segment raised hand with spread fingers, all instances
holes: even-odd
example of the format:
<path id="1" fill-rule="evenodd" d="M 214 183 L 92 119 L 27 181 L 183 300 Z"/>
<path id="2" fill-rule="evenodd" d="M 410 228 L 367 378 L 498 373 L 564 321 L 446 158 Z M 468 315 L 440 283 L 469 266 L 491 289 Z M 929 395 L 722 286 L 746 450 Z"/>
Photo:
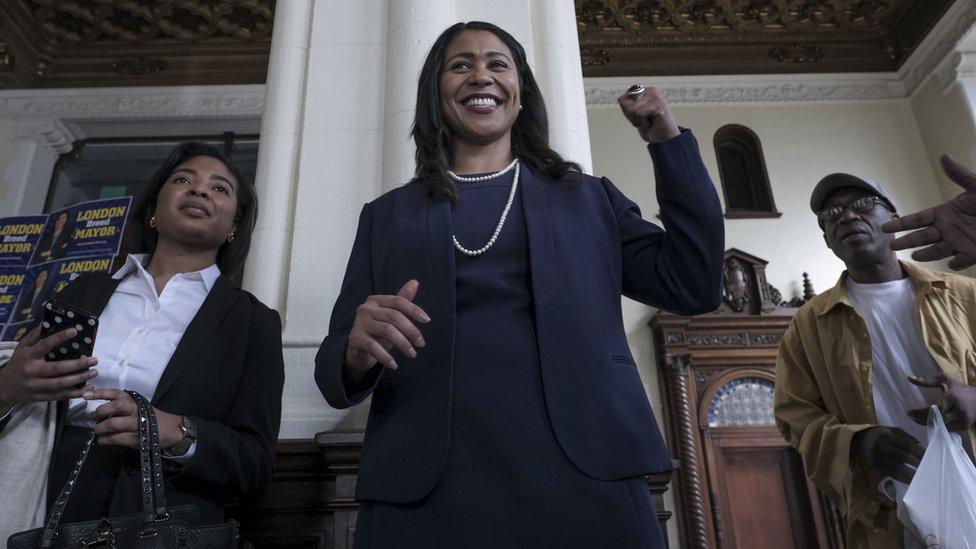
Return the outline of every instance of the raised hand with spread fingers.
<path id="1" fill-rule="evenodd" d="M 932 261 L 949 257 L 954 257 L 949 263 L 950 268 L 960 270 L 976 264 L 976 173 L 969 170 L 949 154 L 941 156 L 941 164 L 947 176 L 964 189 L 963 193 L 948 201 L 930 208 L 894 219 L 884 225 L 882 229 L 889 233 L 918 229 L 913 232 L 893 240 L 890 246 L 896 251 L 924 246 L 928 247 L 913 252 L 912 258 L 919 261 Z"/>

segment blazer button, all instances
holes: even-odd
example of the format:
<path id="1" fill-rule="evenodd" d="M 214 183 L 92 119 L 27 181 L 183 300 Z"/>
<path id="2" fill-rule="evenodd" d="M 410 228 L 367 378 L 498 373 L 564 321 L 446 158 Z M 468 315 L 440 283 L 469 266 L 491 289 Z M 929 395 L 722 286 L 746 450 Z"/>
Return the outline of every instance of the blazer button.
<path id="1" fill-rule="evenodd" d="M 129 477 L 133 477 L 137 475 L 137 469 L 134 467 L 127 467 L 126 469 L 126 473 Z"/>

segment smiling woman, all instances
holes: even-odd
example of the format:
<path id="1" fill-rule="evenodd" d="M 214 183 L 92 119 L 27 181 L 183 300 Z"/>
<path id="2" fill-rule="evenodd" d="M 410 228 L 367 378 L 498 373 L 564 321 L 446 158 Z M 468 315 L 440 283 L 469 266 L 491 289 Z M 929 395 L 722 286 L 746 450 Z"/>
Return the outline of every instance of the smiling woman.
<path id="1" fill-rule="evenodd" d="M 549 147 L 549 125 L 545 104 L 522 47 L 509 33 L 489 23 L 470 22 L 456 24 L 443 32 L 432 46 L 419 78 L 415 120 L 412 132 L 417 148 L 415 181 L 425 186 L 431 196 L 455 201 L 458 197 L 456 186 L 448 174 L 453 166 L 460 174 L 492 171 L 488 163 L 507 165 L 513 155 L 555 180 L 561 180 L 568 174 L 582 172 L 578 164 L 564 159 Z M 477 165 L 454 165 L 459 160 L 466 163 L 477 158 Z M 490 160 L 486 151 L 493 151 Z"/>
<path id="2" fill-rule="evenodd" d="M 624 115 L 651 149 L 665 230 L 641 218 L 638 208 L 606 179 L 588 176 L 550 147 L 546 108 L 521 46 L 509 33 L 489 23 L 473 22 L 450 26 L 434 43 L 421 71 L 413 133 L 417 147 L 415 179 L 365 206 L 329 331 L 316 357 L 316 381 L 331 406 L 345 408 L 373 395 L 357 483 L 360 506 L 356 531 L 356 547 L 664 547 L 643 475 L 672 467 L 628 348 L 621 317 L 621 295 L 683 314 L 700 314 L 718 306 L 724 244 L 720 204 L 690 132 L 681 133 L 665 102 L 653 88 L 621 95 L 619 102 Z"/>

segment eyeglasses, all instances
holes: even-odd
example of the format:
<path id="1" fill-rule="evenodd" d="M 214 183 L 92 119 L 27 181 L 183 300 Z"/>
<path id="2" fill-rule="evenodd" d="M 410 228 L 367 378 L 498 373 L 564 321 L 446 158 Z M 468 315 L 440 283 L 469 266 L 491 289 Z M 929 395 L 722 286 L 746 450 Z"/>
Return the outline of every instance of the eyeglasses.
<path id="1" fill-rule="evenodd" d="M 873 210 L 876 204 L 885 204 L 884 200 L 877 196 L 872 195 L 859 198 L 854 200 L 845 206 L 835 206 L 823 209 L 817 212 L 818 220 L 822 223 L 829 221 L 834 221 L 839 218 L 845 208 L 850 210 L 855 213 L 867 213 Z"/>

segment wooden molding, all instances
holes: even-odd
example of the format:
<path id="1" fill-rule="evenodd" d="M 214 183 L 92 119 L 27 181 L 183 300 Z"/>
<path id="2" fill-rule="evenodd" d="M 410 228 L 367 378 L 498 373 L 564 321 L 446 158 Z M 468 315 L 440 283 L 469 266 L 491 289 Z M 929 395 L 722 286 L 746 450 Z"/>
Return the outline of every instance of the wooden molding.
<path id="1" fill-rule="evenodd" d="M 52 2 L 45 0 L 4 0 L 0 8 L 0 88 L 195 85 L 215 85 L 263 83 L 266 77 L 275 0 L 251 0 L 232 2 L 201 2 L 197 0 L 173 0 L 165 2 Z"/>
<path id="2" fill-rule="evenodd" d="M 976 2 L 956 1 L 918 44 L 897 71 L 861 73 L 763 74 L 735 74 L 683 76 L 661 76 L 635 72 L 632 76 L 600 77 L 588 77 L 584 79 L 585 95 L 588 106 L 617 106 L 617 97 L 634 82 L 641 82 L 654 87 L 672 104 L 802 102 L 899 100 L 912 96 L 929 75 L 941 67 L 941 73 L 955 77 L 956 67 L 961 67 L 960 76 L 969 76 L 971 72 L 963 51 L 956 65 L 949 67 L 953 52 L 960 40 L 976 23 Z"/>
<path id="3" fill-rule="evenodd" d="M 626 0 L 576 0 L 576 13 L 585 76 L 806 73 L 880 72 L 897 70 L 951 5 L 954 0 L 810 0 L 796 1 L 752 0 L 667 0 L 635 2 Z"/>

